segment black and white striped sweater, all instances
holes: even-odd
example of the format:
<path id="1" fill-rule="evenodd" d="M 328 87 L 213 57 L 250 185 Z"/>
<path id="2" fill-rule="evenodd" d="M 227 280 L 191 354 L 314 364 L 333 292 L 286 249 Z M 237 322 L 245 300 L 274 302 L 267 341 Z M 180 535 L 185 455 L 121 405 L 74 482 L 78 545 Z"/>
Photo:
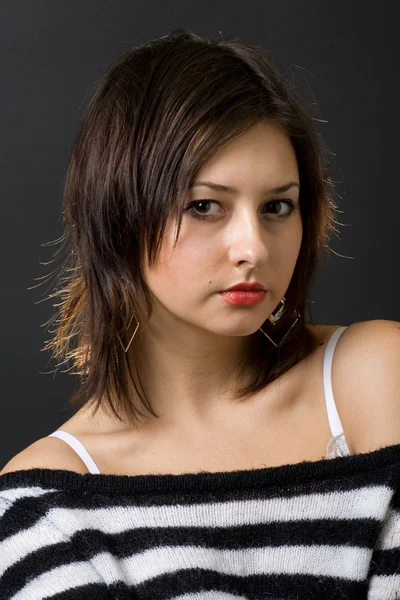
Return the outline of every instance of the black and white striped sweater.
<path id="1" fill-rule="evenodd" d="M 361 454 L 260 469 L 229 472 L 162 475 L 126 476 L 88 473 L 83 475 L 66 470 L 34 469 L 6 473 L 0 477 L 0 600 L 32 600 L 50 598 L 54 600 L 112 599 L 159 600 L 169 599 L 192 600 L 309 600 L 342 600 L 346 599 L 395 600 L 400 589 L 400 444 Z"/>

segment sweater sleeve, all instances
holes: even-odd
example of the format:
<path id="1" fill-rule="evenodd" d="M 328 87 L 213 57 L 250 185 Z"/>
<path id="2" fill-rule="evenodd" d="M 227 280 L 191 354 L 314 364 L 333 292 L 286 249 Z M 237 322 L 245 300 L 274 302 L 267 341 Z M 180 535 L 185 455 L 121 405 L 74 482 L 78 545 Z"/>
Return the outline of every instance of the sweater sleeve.
<path id="1" fill-rule="evenodd" d="M 46 515 L 30 508 L 28 504 L 20 504 L 7 499 L 0 495 L 0 600 L 40 600 L 49 599 L 55 596 L 68 600 L 87 600 L 91 599 L 108 600 L 112 598 L 108 585 L 98 572 L 93 564 L 86 560 L 74 541 L 57 528 Z"/>
<path id="2" fill-rule="evenodd" d="M 373 551 L 369 576 L 368 600 L 395 600 L 400 598 L 400 481 L 399 486 L 392 497 L 391 503 L 378 538 L 376 545 Z"/>

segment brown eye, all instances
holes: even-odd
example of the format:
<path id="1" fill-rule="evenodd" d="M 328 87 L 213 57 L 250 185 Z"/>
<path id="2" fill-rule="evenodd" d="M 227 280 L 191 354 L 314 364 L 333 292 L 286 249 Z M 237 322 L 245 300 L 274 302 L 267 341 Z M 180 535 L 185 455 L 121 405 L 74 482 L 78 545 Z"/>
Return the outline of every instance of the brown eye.
<path id="1" fill-rule="evenodd" d="M 277 206 L 278 204 L 278 212 L 274 212 L 271 214 L 277 215 L 279 219 L 280 218 L 284 218 L 290 216 L 295 209 L 296 207 L 295 203 L 290 199 L 277 199 L 275 200 L 270 202 L 265 205 L 268 206 L 272 206 L 270 205 Z M 282 214 L 278 214 L 280 213 L 280 209 L 283 204 L 287 204 L 288 210 Z"/>
<path id="2" fill-rule="evenodd" d="M 185 213 L 189 214 L 195 218 L 203 219 L 213 215 L 214 213 L 204 214 L 209 209 L 211 204 L 215 204 L 220 205 L 220 203 L 212 200 L 204 200 L 194 201 L 189 204 L 185 209 Z"/>

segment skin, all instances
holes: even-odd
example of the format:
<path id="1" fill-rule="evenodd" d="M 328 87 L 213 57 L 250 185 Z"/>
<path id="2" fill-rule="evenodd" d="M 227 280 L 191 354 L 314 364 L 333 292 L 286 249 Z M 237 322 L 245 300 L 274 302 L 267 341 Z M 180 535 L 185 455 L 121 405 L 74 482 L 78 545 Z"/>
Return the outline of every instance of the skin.
<path id="1" fill-rule="evenodd" d="M 186 207 L 192 202 L 206 199 L 214 202 L 197 206 L 197 213 L 209 215 L 204 221 L 188 213 L 184 214 L 177 246 L 173 248 L 176 221 L 173 217 L 168 222 L 158 264 L 150 269 L 145 264 L 144 275 L 153 296 L 154 310 L 150 321 L 132 343 L 140 344 L 141 375 L 155 409 L 161 416 L 162 425 L 178 429 L 189 422 L 205 426 L 217 421 L 233 403 L 230 385 L 237 364 L 247 350 L 249 338 L 275 310 L 288 287 L 299 255 L 303 232 L 299 204 L 299 187 L 293 187 L 282 194 L 267 191 L 293 181 L 299 183 L 299 172 L 295 153 L 289 137 L 269 122 L 262 122 L 220 150 L 198 171 L 194 181 L 209 181 L 237 188 L 238 193 L 216 192 L 204 186 L 192 188 L 188 193 Z M 257 281 L 269 290 L 264 301 L 254 306 L 231 306 L 217 293 L 243 281 Z M 296 205 L 294 212 L 284 220 L 278 217 L 291 211 L 286 202 L 267 204 L 282 198 L 291 199 Z"/>

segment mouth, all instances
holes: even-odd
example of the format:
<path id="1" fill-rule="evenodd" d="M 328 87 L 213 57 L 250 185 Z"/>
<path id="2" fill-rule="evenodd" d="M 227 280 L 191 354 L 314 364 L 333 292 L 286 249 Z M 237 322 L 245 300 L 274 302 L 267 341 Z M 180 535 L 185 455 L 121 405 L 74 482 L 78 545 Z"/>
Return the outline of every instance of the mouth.
<path id="1" fill-rule="evenodd" d="M 245 292 L 266 291 L 263 285 L 259 283 L 249 283 L 243 282 L 238 284 L 237 284 L 228 289 L 224 290 L 222 293 L 237 291 Z"/>
<path id="2" fill-rule="evenodd" d="M 252 289 L 248 290 L 238 289 L 234 290 L 230 289 L 219 293 L 219 294 L 228 304 L 242 306 L 251 306 L 259 303 L 263 301 L 267 295 L 267 291 L 263 289 Z"/>

